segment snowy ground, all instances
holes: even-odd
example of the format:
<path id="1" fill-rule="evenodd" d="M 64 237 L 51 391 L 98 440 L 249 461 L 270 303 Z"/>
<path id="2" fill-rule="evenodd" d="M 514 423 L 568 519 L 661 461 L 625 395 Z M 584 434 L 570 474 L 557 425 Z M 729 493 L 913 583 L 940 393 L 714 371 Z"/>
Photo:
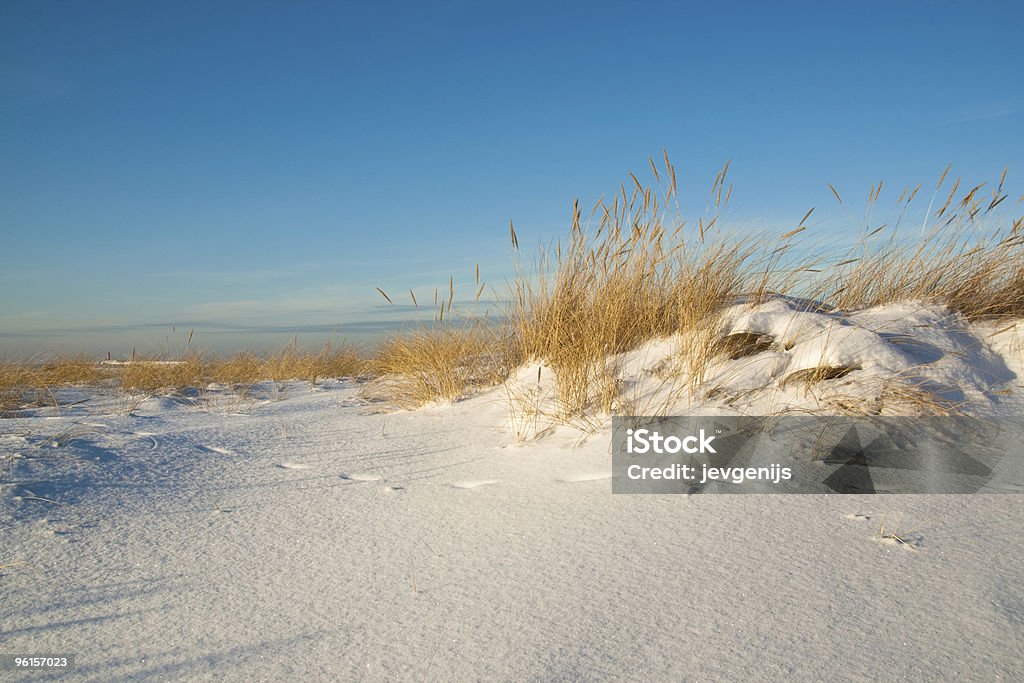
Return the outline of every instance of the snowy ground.
<path id="1" fill-rule="evenodd" d="M 100 390 L 66 391 L 65 406 L 0 421 L 3 479 L 14 483 L 0 493 L 0 654 L 76 654 L 76 670 L 64 676 L 36 674 L 27 679 L 109 680 L 1020 680 L 1024 678 L 1024 496 L 611 495 L 608 427 L 537 429 L 518 444 L 509 420 L 509 393 L 521 396 L 530 377 L 536 382 L 536 365 L 520 372 L 518 393 L 499 388 L 453 405 L 388 412 L 381 404 L 366 401 L 354 383 L 259 385 L 244 399 L 223 388 L 188 398 L 150 398 L 138 404 Z M 771 334 L 779 346 L 711 369 L 721 389 L 708 409 L 825 405 L 829 392 L 870 397 L 881 390 L 872 378 L 907 376 L 917 385 L 993 417 L 1020 413 L 1016 331 L 969 326 L 934 309 L 875 311 L 871 316 L 795 315 L 792 306 L 730 317 L 731 330 Z M 821 337 L 836 340 L 837 328 L 851 341 L 837 343 L 836 361 L 859 367 L 827 389 L 766 391 L 824 354 Z M 664 388 L 656 370 L 671 360 L 673 340 L 655 343 L 621 360 L 636 401 L 653 406 Z M 874 537 L 883 517 L 911 542 L 897 545 Z M 532 405 L 543 406 L 551 381 L 542 373 Z M 673 407 L 694 409 L 693 396 Z"/>

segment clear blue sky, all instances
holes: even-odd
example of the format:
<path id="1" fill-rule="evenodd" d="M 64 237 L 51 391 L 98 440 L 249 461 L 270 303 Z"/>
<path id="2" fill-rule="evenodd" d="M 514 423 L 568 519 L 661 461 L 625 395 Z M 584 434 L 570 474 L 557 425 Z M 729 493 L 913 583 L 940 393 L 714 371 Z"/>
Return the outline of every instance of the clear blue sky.
<path id="1" fill-rule="evenodd" d="M 732 220 L 770 228 L 795 224 L 809 207 L 831 202 L 826 181 L 858 199 L 881 177 L 891 187 L 934 181 L 948 162 L 968 180 L 992 180 L 1009 164 L 1008 185 L 1019 196 L 1024 162 L 1024 54 L 1021 50 L 1022 3 L 885 2 L 829 3 L 574 3 L 56 2 L 7 0 L 0 10 L 0 356 L 58 350 L 127 351 L 175 346 L 190 326 L 204 348 L 256 348 L 299 331 L 300 341 L 316 342 L 337 324 L 342 337 L 356 338 L 392 315 L 373 287 L 399 294 L 413 286 L 425 299 L 452 274 L 470 282 L 475 262 L 495 285 L 507 274 L 509 219 L 528 245 L 565 231 L 573 197 L 590 204 L 667 147 L 687 191 L 703 197 L 720 165 L 731 158 Z M 849 226 L 820 220 L 815 229 L 839 233 Z"/>

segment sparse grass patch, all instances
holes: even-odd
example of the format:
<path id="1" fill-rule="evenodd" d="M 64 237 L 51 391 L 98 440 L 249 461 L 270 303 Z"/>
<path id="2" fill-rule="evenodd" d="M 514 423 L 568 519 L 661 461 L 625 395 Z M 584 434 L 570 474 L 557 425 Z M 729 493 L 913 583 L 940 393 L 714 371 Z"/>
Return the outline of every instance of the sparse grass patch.
<path id="1" fill-rule="evenodd" d="M 81 355 L 58 357 L 43 363 L 39 369 L 38 374 L 39 381 L 46 386 L 88 385 L 110 378 L 111 374 L 90 357 Z"/>
<path id="2" fill-rule="evenodd" d="M 963 404 L 951 400 L 930 389 L 927 381 L 913 378 L 894 377 L 884 380 L 878 401 L 880 413 L 894 415 L 939 416 L 945 417 L 956 416 L 963 416 Z"/>
<path id="3" fill-rule="evenodd" d="M 289 346 L 262 359 L 260 363 L 258 373 L 261 379 L 277 381 L 299 380 L 314 384 L 319 374 L 320 365 L 318 356 L 301 352 L 294 344 Z"/>
<path id="4" fill-rule="evenodd" d="M 214 359 L 206 363 L 204 374 L 208 381 L 235 386 L 244 386 L 267 380 L 278 381 L 300 380 L 314 384 L 318 379 L 362 376 L 366 370 L 367 360 L 356 347 L 346 344 L 335 346 L 328 343 L 318 352 L 303 351 L 294 342 L 279 351 L 263 356 L 247 351 L 222 359 Z"/>
<path id="5" fill-rule="evenodd" d="M 64 387 L 108 384 L 118 387 L 125 395 L 125 412 L 129 413 L 149 395 L 161 393 L 177 393 L 192 389 L 202 389 L 212 381 L 241 388 L 263 380 L 283 381 L 300 380 L 312 383 L 325 378 L 358 377 L 366 372 L 367 361 L 357 348 L 346 344 L 335 346 L 327 343 L 320 351 L 304 351 L 292 344 L 278 352 L 262 356 L 245 351 L 223 359 L 191 351 L 178 358 L 136 356 L 127 361 L 101 363 L 85 356 L 58 357 L 42 362 L 22 362 L 0 361 L 0 415 L 9 415 L 22 408 L 59 405 L 54 390 Z"/>
<path id="6" fill-rule="evenodd" d="M 26 392 L 38 386 L 28 368 L 27 364 L 7 361 L 1 361 L 0 366 L 0 416 L 5 415 L 20 408 L 24 402 Z"/>
<path id="7" fill-rule="evenodd" d="M 206 373 L 209 380 L 216 383 L 234 386 L 245 386 L 253 384 L 259 381 L 262 375 L 262 362 L 260 357 L 249 351 L 243 351 L 210 364 Z"/>
<path id="8" fill-rule="evenodd" d="M 890 513 L 886 512 L 881 518 L 878 529 L 873 538 L 879 542 L 891 545 L 897 545 L 909 550 L 913 550 L 922 546 L 923 539 L 919 532 L 920 526 L 908 529 L 901 527 L 902 515 L 894 515 L 890 520 Z"/>
<path id="9" fill-rule="evenodd" d="M 189 388 L 202 387 L 204 379 L 204 361 L 201 355 L 195 352 L 191 352 L 178 361 L 159 358 L 134 358 L 121 366 L 120 387 L 127 391 L 152 393 L 180 391 Z"/>
<path id="10" fill-rule="evenodd" d="M 318 379 L 348 377 L 355 377 L 361 375 L 365 368 L 365 361 L 356 348 L 346 345 L 335 347 L 327 343 L 322 350 L 315 353 L 302 351 L 294 343 L 279 351 L 259 359 L 254 371 L 256 380 L 270 380 L 277 381 L 300 380 L 314 384 Z"/>
<path id="11" fill-rule="evenodd" d="M 367 359 L 357 348 L 347 345 L 336 347 L 328 343 L 315 359 L 315 369 L 317 378 L 333 378 L 358 377 L 363 375 L 367 370 Z"/>
<path id="12" fill-rule="evenodd" d="M 384 341 L 368 365 L 369 372 L 376 378 L 367 389 L 368 393 L 382 395 L 404 408 L 414 408 L 436 400 L 455 401 L 483 387 L 496 385 L 505 379 L 513 366 L 512 349 L 499 330 L 480 321 L 471 321 L 459 326 L 421 329 L 400 334 Z"/>
<path id="13" fill-rule="evenodd" d="M 96 384 L 111 377 L 111 373 L 100 366 L 93 360 L 83 355 L 74 356 L 57 356 L 44 361 L 28 361 L 24 362 L 0 361 L 0 415 L 8 414 L 19 409 L 27 407 L 56 406 L 57 400 L 52 391 L 59 387 Z"/>

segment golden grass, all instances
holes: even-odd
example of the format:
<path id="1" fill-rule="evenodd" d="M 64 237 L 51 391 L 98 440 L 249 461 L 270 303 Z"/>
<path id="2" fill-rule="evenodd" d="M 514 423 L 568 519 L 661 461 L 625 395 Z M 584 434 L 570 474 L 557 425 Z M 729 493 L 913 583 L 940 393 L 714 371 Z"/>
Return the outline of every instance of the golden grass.
<path id="1" fill-rule="evenodd" d="M 728 165 L 717 176 L 711 192 L 714 214 L 689 226 L 678 211 L 674 168 L 666 156 L 663 170 L 666 182 L 647 188 L 632 174 L 633 187 L 622 186 L 610 204 L 602 199 L 591 214 L 593 225 L 584 226 L 578 204 L 574 205 L 570 240 L 542 253 L 530 269 L 523 266 L 514 227 L 510 229 L 517 269 L 511 316 L 522 357 L 547 361 L 557 376 L 561 418 L 566 420 L 594 407 L 608 412 L 616 397 L 616 379 L 605 359 L 635 348 L 651 339 L 684 332 L 692 342 L 681 352 L 691 381 L 701 383 L 704 369 L 717 347 L 718 317 L 723 308 L 745 296 L 757 299 L 785 287 L 792 274 L 777 267 L 796 231 L 771 244 L 779 248 L 766 252 L 753 237 L 739 237 L 720 229 L 719 214 L 732 191 L 725 187 Z M 662 177 L 652 159 L 651 165 L 658 180 Z"/>
<path id="2" fill-rule="evenodd" d="M 250 352 L 242 352 L 230 357 L 209 363 L 206 373 L 210 381 L 224 384 L 241 385 L 267 380 L 278 381 L 300 380 L 312 383 L 325 378 L 356 377 L 362 375 L 366 368 L 366 361 L 356 348 L 348 345 L 338 347 L 328 344 L 318 353 L 304 352 L 293 343 L 276 352 L 262 357 Z"/>
<path id="3" fill-rule="evenodd" d="M 97 384 L 111 375 L 94 361 L 83 355 L 53 357 L 45 361 L 25 362 L 0 361 L 0 414 L 4 414 L 25 406 L 56 405 L 56 400 L 50 390 L 54 387 Z"/>
<path id="4" fill-rule="evenodd" d="M 349 345 L 334 346 L 328 343 L 318 352 L 302 351 L 294 343 L 276 352 L 262 356 L 245 351 L 226 358 L 209 356 L 193 351 L 176 358 L 138 356 L 121 364 L 104 364 L 82 355 L 58 357 L 42 362 L 24 362 L 0 361 L 0 414 L 10 414 L 20 408 L 59 404 L 53 392 L 62 387 L 111 384 L 128 393 L 171 393 L 202 388 L 212 382 L 240 387 L 263 381 L 281 381 L 298 380 L 314 383 L 318 380 L 328 378 L 358 377 L 366 371 L 367 361 L 357 348 Z"/>
<path id="5" fill-rule="evenodd" d="M 482 387 L 493 386 L 506 378 L 514 365 L 513 350 L 498 329 L 480 320 L 469 320 L 458 326 L 441 327 L 437 329 L 423 328 L 394 336 L 382 343 L 368 364 L 369 373 L 377 378 L 365 390 L 370 395 L 381 396 L 405 408 L 414 408 L 433 401 L 455 401 Z"/>
<path id="6" fill-rule="evenodd" d="M 809 209 L 795 227 L 777 236 L 742 237 L 723 231 L 721 214 L 732 190 L 727 184 L 728 163 L 715 179 L 708 204 L 710 214 L 688 225 L 678 211 L 674 168 L 666 156 L 662 170 L 651 160 L 656 186 L 645 187 L 633 173 L 611 201 L 599 200 L 585 226 L 578 203 L 574 204 L 568 240 L 542 252 L 530 268 L 524 267 L 514 225 L 509 228 L 517 269 L 510 314 L 519 357 L 546 362 L 557 376 L 557 418 L 565 423 L 591 410 L 611 412 L 621 382 L 611 358 L 651 340 L 680 332 L 685 342 L 676 355 L 675 369 L 696 396 L 710 365 L 725 356 L 746 355 L 757 340 L 728 338 L 719 318 L 724 308 L 739 301 L 758 303 L 770 295 L 787 295 L 816 302 L 824 309 L 853 310 L 897 302 L 917 301 L 942 304 L 970 319 L 1024 317 L 1024 218 L 991 230 L 989 214 L 1004 201 L 1005 171 L 997 188 L 983 199 L 978 185 L 958 196 L 959 179 L 946 195 L 945 203 L 910 238 L 901 224 L 919 188 L 905 190 L 897 201 L 899 215 L 893 227 L 871 225 L 871 213 L 881 194 L 883 183 L 871 186 L 863 235 L 851 252 L 836 256 L 824 251 L 816 255 L 800 245 L 813 231 L 807 223 L 815 208 Z M 947 414 L 954 411 L 914 389 L 893 385 L 886 401 L 907 405 L 925 414 Z M 818 382 L 842 377 L 850 369 L 820 368 L 792 381 Z M 839 191 L 828 185 L 837 202 L 843 204 Z M 943 189 L 944 173 L 935 191 Z"/>
<path id="7" fill-rule="evenodd" d="M 177 360 L 169 360 L 157 358 L 135 358 L 120 368 L 120 387 L 126 391 L 151 393 L 162 392 L 172 392 L 202 386 L 204 382 L 204 362 L 202 356 L 194 351 Z"/>
<path id="8" fill-rule="evenodd" d="M 971 319 L 1021 317 L 1024 312 L 1024 218 L 1010 220 L 998 218 L 992 213 L 1008 196 L 1003 192 L 1006 170 L 989 198 L 980 192 L 985 184 L 975 186 L 961 196 L 956 195 L 961 182 L 958 177 L 947 195 L 942 191 L 948 172 L 948 166 L 935 189 L 936 197 L 946 196 L 945 203 L 933 214 L 929 213 L 921 227 L 908 236 L 902 222 L 920 187 L 905 190 L 898 201 L 899 215 L 894 226 L 865 227 L 858 244 L 830 273 L 823 277 L 809 290 L 811 295 L 841 310 L 862 308 L 899 301 L 921 300 L 943 304 Z M 880 184 L 869 197 L 867 216 L 878 199 Z"/>
<path id="9" fill-rule="evenodd" d="M 385 400 L 403 408 L 415 408 L 434 401 L 456 401 L 484 388 L 501 383 L 522 360 L 519 349 L 506 328 L 490 322 L 486 316 L 462 315 L 455 310 L 455 281 L 452 275 L 447 284 L 447 297 L 440 288 L 435 288 L 433 300 L 433 319 L 430 325 L 424 325 L 392 335 L 379 344 L 365 366 L 365 373 L 374 379 L 363 390 L 364 395 Z M 473 302 L 478 302 L 485 288 L 480 276 L 480 266 L 476 264 Z M 392 306 L 395 302 L 383 289 L 377 286 L 376 291 Z M 415 308 L 421 307 L 412 289 L 408 292 Z"/>
<path id="10" fill-rule="evenodd" d="M 5 415 L 19 408 L 25 403 L 26 393 L 30 391 L 37 386 L 33 377 L 25 363 L 3 362 L 0 365 L 0 416 Z"/>
<path id="11" fill-rule="evenodd" d="M 58 357 L 43 363 L 38 371 L 38 379 L 40 383 L 49 386 L 83 385 L 90 384 L 109 378 L 109 374 L 90 357 L 81 355 Z"/>

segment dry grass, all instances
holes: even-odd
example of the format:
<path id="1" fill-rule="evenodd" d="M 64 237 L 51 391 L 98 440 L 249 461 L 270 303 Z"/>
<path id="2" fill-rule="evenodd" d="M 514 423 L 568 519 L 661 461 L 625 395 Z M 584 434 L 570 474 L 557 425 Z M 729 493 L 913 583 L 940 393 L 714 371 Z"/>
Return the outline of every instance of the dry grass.
<path id="1" fill-rule="evenodd" d="M 124 391 L 151 393 L 171 392 L 202 386 L 204 382 L 204 361 L 200 354 L 193 352 L 178 360 L 169 360 L 157 358 L 135 358 L 120 368 L 120 386 Z"/>
<path id="2" fill-rule="evenodd" d="M 782 390 L 791 385 L 802 385 L 806 387 L 821 382 L 843 378 L 853 370 L 860 369 L 856 367 L 838 366 L 820 365 L 795 371 L 782 378 L 779 385 Z"/>
<path id="3" fill-rule="evenodd" d="M 715 354 L 731 360 L 736 360 L 761 353 L 775 347 L 775 340 L 770 335 L 746 332 L 729 333 L 716 340 Z"/>
<path id="4" fill-rule="evenodd" d="M 984 183 L 958 194 L 961 182 L 958 177 L 947 194 L 944 189 L 948 173 L 947 167 L 935 189 L 935 198 L 945 197 L 945 203 L 933 214 L 929 211 L 922 226 L 907 233 L 907 226 L 901 224 L 920 187 L 904 191 L 898 202 L 899 216 L 892 227 L 866 225 L 857 247 L 811 289 L 811 295 L 842 310 L 863 308 L 900 301 L 919 300 L 943 304 L 971 319 L 1018 317 L 1024 315 L 1024 219 L 1001 220 L 992 213 L 1008 197 L 1003 191 L 1006 171 L 990 195 L 983 192 Z M 865 215 L 869 217 L 881 190 L 880 184 L 869 196 Z"/>
<path id="5" fill-rule="evenodd" d="M 940 392 L 933 391 L 927 381 L 912 377 L 893 377 L 885 380 L 878 399 L 879 407 L 879 414 L 896 415 L 935 416 L 947 417 L 964 415 L 962 403 L 943 397 Z"/>
<path id="6" fill-rule="evenodd" d="M 880 198 L 882 182 L 870 189 L 863 236 L 850 254 L 818 256 L 799 244 L 808 237 L 810 209 L 795 227 L 776 238 L 739 237 L 721 230 L 721 215 L 732 189 L 727 183 L 728 163 L 715 179 L 708 204 L 710 215 L 688 225 L 678 211 L 674 168 L 666 156 L 663 169 L 650 162 L 656 184 L 645 188 L 634 174 L 611 201 L 599 200 L 585 226 L 578 204 L 574 204 L 569 240 L 543 251 L 530 268 L 524 267 L 514 226 L 509 228 L 517 269 L 510 316 L 521 357 L 546 362 L 557 375 L 557 419 L 566 423 L 592 410 L 608 412 L 615 406 L 621 380 L 610 358 L 656 338 L 678 333 L 686 340 L 676 355 L 675 369 L 696 396 L 705 382 L 706 370 L 724 357 L 741 357 L 768 346 L 771 339 L 727 337 L 719 316 L 726 306 L 741 301 L 756 303 L 775 293 L 816 302 L 824 309 L 852 310 L 896 302 L 919 301 L 940 303 L 973 319 L 1024 316 L 1024 218 L 992 230 L 985 219 L 1004 201 L 1005 171 L 997 188 L 983 198 L 980 185 L 958 195 L 959 179 L 947 193 L 940 178 L 935 193 L 946 202 L 925 218 L 926 225 L 907 239 L 902 222 L 918 190 L 905 190 L 896 203 L 900 213 L 893 227 L 871 225 L 871 211 Z M 884 402 L 927 414 L 947 414 L 955 409 L 913 387 L 893 384 Z M 811 384 L 844 376 L 851 368 L 821 367 L 787 379 Z M 843 203 L 838 191 L 829 185 L 838 202 Z"/>
<path id="7" fill-rule="evenodd" d="M 52 392 L 53 388 L 66 386 L 95 384 L 109 378 L 110 374 L 94 361 L 83 355 L 55 357 L 44 361 L 32 361 L 22 362 L 0 361 L 0 416 L 24 407 L 35 407 L 47 405 L 56 405 L 57 401 Z"/>
<path id="8" fill-rule="evenodd" d="M 30 391 L 37 386 L 27 365 L 23 363 L 9 362 L 0 362 L 0 416 L 5 415 L 19 408 L 25 403 L 26 393 Z"/>
<path id="9" fill-rule="evenodd" d="M 634 175 L 629 190 L 624 184 L 612 202 L 599 201 L 591 215 L 593 225 L 584 226 L 578 204 L 574 206 L 570 241 L 543 252 L 530 269 L 522 266 L 514 227 L 511 236 L 517 259 L 517 274 L 511 314 L 522 357 L 545 360 L 557 374 L 561 418 L 567 420 L 594 407 L 607 411 L 615 398 L 616 378 L 606 362 L 607 357 L 633 349 L 652 339 L 682 332 L 695 342 L 682 349 L 685 367 L 693 381 L 699 383 L 718 338 L 718 317 L 723 308 L 745 295 L 756 299 L 784 287 L 790 274 L 777 266 L 789 246 L 785 239 L 779 248 L 766 254 L 753 238 L 744 238 L 719 230 L 719 213 L 732 190 L 726 189 L 727 163 L 712 187 L 713 216 L 688 226 L 680 215 L 676 198 L 675 169 L 666 157 L 662 171 L 651 162 L 657 185 L 645 188 Z"/>
<path id="10" fill-rule="evenodd" d="M 813 208 L 793 228 L 777 236 L 739 236 L 724 230 L 722 216 L 731 193 L 727 163 L 712 184 L 707 215 L 687 224 L 679 211 L 675 169 L 666 156 L 663 164 L 650 163 L 655 183 L 645 187 L 633 173 L 611 200 L 600 199 L 586 221 L 577 201 L 573 206 L 569 237 L 524 261 L 515 227 L 509 224 L 517 274 L 510 294 L 508 342 L 500 344 L 503 361 L 471 362 L 499 338 L 491 330 L 485 342 L 475 326 L 418 331 L 387 340 L 370 366 L 385 378 L 375 386 L 408 407 L 437 399 L 456 399 L 478 385 L 503 381 L 517 361 L 545 363 L 557 377 L 553 409 L 546 396 L 544 410 L 561 422 L 577 421 L 592 411 L 609 413 L 630 400 L 619 395 L 623 382 L 615 357 L 656 338 L 677 334 L 685 341 L 674 355 L 673 375 L 687 385 L 691 396 L 699 395 L 709 367 L 725 358 L 742 357 L 767 348 L 773 340 L 752 335 L 727 337 L 720 313 L 739 300 L 754 304 L 778 293 L 816 302 L 824 309 L 848 310 L 907 300 L 939 302 L 971 318 L 1024 316 L 1024 260 L 1022 220 L 996 231 L 981 229 L 981 220 L 1005 199 L 1002 179 L 989 200 L 982 200 L 979 186 L 957 196 L 958 180 L 937 212 L 929 211 L 930 227 L 903 239 L 900 224 L 918 190 L 905 191 L 898 201 L 899 217 L 893 227 L 871 225 L 871 210 L 880 198 L 882 183 L 870 189 L 863 236 L 852 252 L 837 256 L 822 249 L 816 254 L 802 245 L 812 231 L 807 223 Z M 947 411 L 911 389 L 896 387 L 886 402 L 920 404 L 930 412 Z M 507 391 L 514 413 L 530 416 L 538 414 L 536 392 Z M 788 379 L 792 382 L 813 383 L 839 378 L 851 369 L 824 367 Z M 435 291 L 435 323 L 450 319 L 454 293 L 450 280 L 447 298 Z M 840 193 L 830 185 L 834 197 L 842 204 Z M 378 290 L 390 304 L 393 298 Z"/>
<path id="11" fill-rule="evenodd" d="M 42 364 L 38 371 L 38 381 L 47 386 L 88 385 L 109 378 L 110 374 L 106 372 L 92 359 L 84 355 L 58 357 Z"/>
<path id="12" fill-rule="evenodd" d="M 370 373 L 377 378 L 365 390 L 370 395 L 381 396 L 405 408 L 414 408 L 433 401 L 455 401 L 480 388 L 498 384 L 508 376 L 514 361 L 509 344 L 502 338 L 500 330 L 481 321 L 468 321 L 457 327 L 424 328 L 392 337 L 381 344 L 368 366 Z"/>
<path id="13" fill-rule="evenodd" d="M 366 373 L 374 379 L 363 390 L 364 395 L 385 400 L 403 408 L 414 408 L 436 401 L 456 401 L 482 389 L 502 383 L 522 360 L 519 350 L 506 329 L 489 321 L 486 315 L 465 315 L 456 310 L 455 278 L 451 276 L 445 288 L 434 288 L 432 323 L 392 335 L 379 345 L 366 365 Z M 478 303 L 485 287 L 476 265 L 473 302 Z M 393 299 L 379 286 L 377 291 L 388 304 L 394 305 Z M 418 309 L 420 304 L 411 288 L 409 294 L 413 306 Z"/>
<path id="14" fill-rule="evenodd" d="M 278 381 L 299 380 L 314 384 L 318 379 L 348 377 L 358 377 L 366 371 L 366 361 L 357 348 L 347 345 L 338 347 L 328 344 L 318 353 L 304 352 L 293 343 L 283 349 L 266 356 L 258 356 L 250 352 L 242 352 L 228 358 L 210 362 L 205 373 L 211 382 L 234 385 L 246 385 L 266 380 Z"/>
<path id="15" fill-rule="evenodd" d="M 209 357 L 194 351 L 177 358 L 137 356 L 126 362 L 117 364 L 103 364 L 85 356 L 58 357 L 42 362 L 22 362 L 0 361 L 0 415 L 11 414 L 22 408 L 59 405 L 54 392 L 62 387 L 113 384 L 126 393 L 135 394 L 173 393 L 191 389 L 200 389 L 213 382 L 242 387 L 264 380 L 278 381 L 299 380 L 314 383 L 319 379 L 361 376 L 367 369 L 367 360 L 355 347 L 347 345 L 335 346 L 327 344 L 318 352 L 303 351 L 294 343 L 279 351 L 262 357 L 246 351 L 227 358 Z"/>
<path id="16" fill-rule="evenodd" d="M 922 547 L 923 540 L 919 532 L 921 525 L 908 529 L 901 529 L 902 515 L 896 514 L 892 515 L 893 519 L 890 522 L 890 513 L 886 512 L 882 517 L 874 537 L 876 541 L 892 545 L 897 545 L 912 550 Z"/>

